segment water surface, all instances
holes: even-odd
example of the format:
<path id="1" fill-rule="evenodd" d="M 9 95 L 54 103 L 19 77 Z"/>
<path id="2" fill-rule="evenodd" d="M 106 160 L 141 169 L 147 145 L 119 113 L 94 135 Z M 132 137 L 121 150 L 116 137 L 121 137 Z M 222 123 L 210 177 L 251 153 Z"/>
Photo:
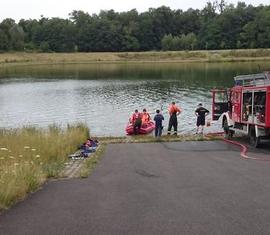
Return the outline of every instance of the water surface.
<path id="1" fill-rule="evenodd" d="M 182 133 L 194 132 L 195 122 L 194 111 L 198 103 L 202 103 L 211 111 L 211 89 L 233 86 L 233 77 L 240 74 L 256 73 L 263 69 L 270 68 L 270 62 L 243 62 L 241 63 L 200 63 L 184 64 L 180 63 L 116 64 L 90 64 L 56 65 L 22 66 L 0 67 L 0 128 L 10 128 L 28 125 L 43 127 L 53 124 L 64 126 L 68 123 L 84 122 L 88 125 L 93 135 L 102 136 L 125 136 L 124 130 L 130 115 L 136 109 L 142 110 L 144 108 L 148 109 L 153 115 L 156 109 L 161 109 L 165 117 L 165 128 L 168 123 L 168 116 L 167 109 L 170 102 L 174 101 L 184 110 L 179 119 L 179 128 Z"/>

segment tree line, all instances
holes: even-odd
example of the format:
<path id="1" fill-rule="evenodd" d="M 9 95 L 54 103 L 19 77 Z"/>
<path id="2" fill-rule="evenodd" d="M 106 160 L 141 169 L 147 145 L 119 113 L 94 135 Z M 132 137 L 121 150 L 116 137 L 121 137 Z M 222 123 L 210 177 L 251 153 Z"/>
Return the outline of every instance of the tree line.
<path id="1" fill-rule="evenodd" d="M 236 6 L 232 4 L 228 4 L 223 0 L 216 1 L 208 2 L 202 10 L 195 9 L 181 10 L 172 10 L 168 7 L 164 6 L 157 8 L 150 8 L 147 12 L 138 13 L 135 9 L 125 12 L 118 13 L 113 10 L 106 11 L 102 11 L 98 14 L 89 14 L 83 11 L 74 11 L 70 13 L 68 19 L 56 18 L 47 18 L 43 16 L 39 19 L 22 19 L 17 23 L 11 18 L 4 19 L 0 24 L 0 51 L 29 51 L 52 52 L 110 52 L 133 51 L 166 50 L 198 50 L 257 48 L 270 48 L 270 6 L 264 5 L 257 6 L 247 5 L 243 2 L 239 2 Z"/>

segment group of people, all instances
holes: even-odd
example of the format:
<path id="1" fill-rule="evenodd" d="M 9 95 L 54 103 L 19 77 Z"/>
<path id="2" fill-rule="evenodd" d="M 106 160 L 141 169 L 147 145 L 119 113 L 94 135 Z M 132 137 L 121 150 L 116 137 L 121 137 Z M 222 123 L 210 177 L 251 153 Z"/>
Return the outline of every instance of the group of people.
<path id="1" fill-rule="evenodd" d="M 98 142 L 97 140 L 93 140 L 89 138 L 88 138 L 86 142 L 85 142 L 79 147 L 81 155 L 81 156 L 86 157 L 87 157 L 91 154 L 89 153 L 95 152 L 97 147 L 98 147 Z"/>
<path id="2" fill-rule="evenodd" d="M 130 121 L 133 125 L 134 130 L 134 134 L 138 134 L 142 126 L 145 125 L 150 122 L 151 118 L 150 114 L 148 113 L 146 109 L 143 109 L 143 112 L 141 113 L 136 109 L 131 118 Z M 177 117 L 182 111 L 183 110 L 174 103 L 176 102 L 172 102 L 169 107 L 168 112 L 169 110 L 169 119 L 168 130 L 167 134 L 170 135 L 170 134 L 177 135 L 177 131 L 178 123 Z M 207 109 L 203 107 L 202 103 L 199 103 L 197 108 L 195 111 L 195 115 L 197 116 L 197 120 L 196 127 L 197 125 L 196 134 L 198 134 L 199 132 L 201 126 L 201 131 L 200 133 L 203 133 L 203 131 L 205 124 L 205 117 L 210 113 Z M 162 131 L 163 127 L 162 122 L 164 121 L 164 117 L 161 113 L 159 109 L 158 108 L 154 117 L 155 125 L 155 137 L 159 137 L 162 135 Z M 173 132 L 172 130 L 173 127 Z"/>
<path id="3" fill-rule="evenodd" d="M 88 138 L 84 143 L 79 146 L 78 145 L 78 150 L 74 153 L 69 155 L 69 158 L 72 158 L 73 160 L 86 158 L 91 156 L 92 153 L 95 152 L 99 144 L 98 140 L 95 140 Z"/>
<path id="4" fill-rule="evenodd" d="M 144 125 L 145 125 L 150 122 L 151 118 L 150 114 L 148 113 L 146 109 L 143 109 L 143 112 L 141 113 L 136 109 L 134 113 L 132 115 L 130 119 L 130 122 L 133 124 L 134 134 L 138 134 L 140 130 L 140 128 Z"/>

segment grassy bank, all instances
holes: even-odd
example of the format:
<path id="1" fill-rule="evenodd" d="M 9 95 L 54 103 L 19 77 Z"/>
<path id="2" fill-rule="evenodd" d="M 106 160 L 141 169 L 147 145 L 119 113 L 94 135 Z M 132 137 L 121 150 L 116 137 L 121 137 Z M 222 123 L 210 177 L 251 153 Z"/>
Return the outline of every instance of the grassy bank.
<path id="1" fill-rule="evenodd" d="M 157 52 L 132 52 L 110 53 L 26 53 L 22 52 L 6 53 L 0 54 L 0 65 L 17 64 L 50 64 L 73 63 L 101 63 L 99 62 L 107 63 L 136 62 L 218 62 L 241 61 L 266 60 L 270 60 L 270 49 L 244 49 L 239 50 L 227 50 L 205 51 L 179 51 Z"/>
<path id="2" fill-rule="evenodd" d="M 183 135 L 176 135 L 178 136 L 172 135 L 164 135 L 159 138 L 156 138 L 152 135 L 139 135 L 135 136 L 119 137 L 103 137 L 99 138 L 100 142 L 103 144 L 110 144 L 129 143 L 147 143 L 166 142 L 173 142 L 192 141 L 196 141 L 211 140 L 216 138 L 207 138 L 201 135 L 181 134 Z"/>
<path id="3" fill-rule="evenodd" d="M 57 177 L 58 174 L 67 160 L 67 155 L 75 151 L 78 145 L 82 143 L 89 135 L 89 129 L 83 125 L 77 125 L 75 126 L 69 126 L 63 130 L 57 127 L 53 126 L 46 130 L 42 130 L 34 128 L 27 128 L 7 130 L 0 130 L 0 209 L 7 208 L 15 202 L 25 197 L 27 193 L 34 191 L 49 177 Z"/>

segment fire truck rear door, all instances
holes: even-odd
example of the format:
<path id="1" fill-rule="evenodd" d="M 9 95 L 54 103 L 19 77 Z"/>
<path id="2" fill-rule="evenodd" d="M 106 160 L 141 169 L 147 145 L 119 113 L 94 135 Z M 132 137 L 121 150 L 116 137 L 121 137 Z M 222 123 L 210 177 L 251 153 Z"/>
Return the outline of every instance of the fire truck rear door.
<path id="1" fill-rule="evenodd" d="M 212 104 L 212 119 L 214 120 L 218 120 L 219 118 L 223 113 L 228 111 L 228 91 L 226 90 L 212 90 L 212 99 L 213 97 Z"/>

